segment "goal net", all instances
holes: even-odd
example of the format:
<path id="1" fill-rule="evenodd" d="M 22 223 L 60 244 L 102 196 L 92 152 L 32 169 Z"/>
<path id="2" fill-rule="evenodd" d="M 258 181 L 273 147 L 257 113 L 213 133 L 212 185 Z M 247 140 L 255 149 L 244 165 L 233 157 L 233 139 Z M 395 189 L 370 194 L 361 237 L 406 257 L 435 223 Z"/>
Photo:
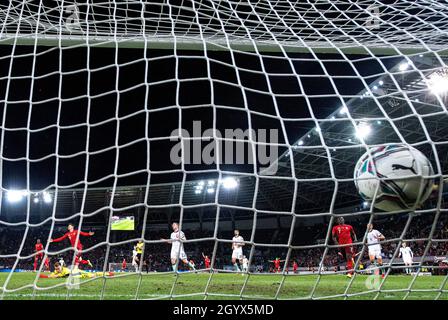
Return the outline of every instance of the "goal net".
<path id="1" fill-rule="evenodd" d="M 78 0 L 13 0 L 0 3 L 0 299 L 173 299 L 177 298 L 220 299 L 448 299 L 448 221 L 446 180 L 448 176 L 448 5 L 443 1 L 369 0 L 252 1 L 204 0 L 124 1 Z M 139 263 L 137 273 L 130 262 L 137 254 Z"/>

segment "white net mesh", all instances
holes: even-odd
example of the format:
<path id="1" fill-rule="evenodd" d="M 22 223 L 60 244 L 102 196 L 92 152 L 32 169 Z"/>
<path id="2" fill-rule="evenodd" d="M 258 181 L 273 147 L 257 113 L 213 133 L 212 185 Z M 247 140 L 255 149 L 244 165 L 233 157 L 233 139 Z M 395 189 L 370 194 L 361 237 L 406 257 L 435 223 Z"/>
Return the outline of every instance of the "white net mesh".
<path id="1" fill-rule="evenodd" d="M 0 5 L 0 100 L 1 112 L 0 290 L 2 299 L 33 298 L 133 299 L 194 298 L 357 299 L 447 299 L 448 236 L 446 198 L 443 181 L 448 175 L 448 116 L 447 103 L 448 5 L 439 1 L 154 1 L 11 1 Z M 381 211 L 360 196 L 353 179 L 356 162 L 370 147 L 393 147 L 398 144 L 419 149 L 432 165 L 433 174 L 422 174 L 421 185 L 433 180 L 436 186 L 427 200 L 393 212 Z M 333 243 L 332 229 L 340 215 L 355 229 L 353 277 L 346 279 L 345 249 Z M 372 223 L 385 237 L 382 244 L 382 264 L 368 262 L 366 223 Z M 171 222 L 178 222 L 187 239 L 183 243 L 190 266 L 180 261 L 182 251 L 170 255 L 171 245 L 162 240 L 171 236 Z M 245 243 L 241 253 L 247 257 L 247 268 L 237 259 L 238 272 L 232 260 L 233 229 L 239 229 Z M 61 258 L 68 267 L 67 280 L 41 278 L 49 276 Z M 405 241 L 414 253 L 413 266 L 405 266 L 400 247 Z M 145 242 L 136 271 L 132 251 L 139 240 Z M 86 233 L 62 240 L 68 224 Z M 381 269 L 384 278 L 368 275 Z M 187 272 L 194 264 L 199 273 Z M 44 248 L 35 250 L 38 238 Z M 177 259 L 173 273 L 171 258 Z M 127 224 L 132 215 L 134 227 Z"/>

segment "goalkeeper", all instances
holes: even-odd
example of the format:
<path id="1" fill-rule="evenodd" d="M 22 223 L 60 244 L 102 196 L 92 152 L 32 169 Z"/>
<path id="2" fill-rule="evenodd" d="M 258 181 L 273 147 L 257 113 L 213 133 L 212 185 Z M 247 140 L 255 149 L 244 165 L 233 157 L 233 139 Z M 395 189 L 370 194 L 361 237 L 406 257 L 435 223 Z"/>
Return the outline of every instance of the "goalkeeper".
<path id="1" fill-rule="evenodd" d="M 58 261 L 54 265 L 54 272 L 49 275 L 40 275 L 40 278 L 65 278 L 70 276 L 71 275 L 74 277 L 78 277 L 82 279 L 91 278 L 97 277 L 108 276 L 110 277 L 114 275 L 112 272 L 89 272 L 83 271 L 77 268 L 76 266 L 74 270 L 71 270 L 66 267 L 61 266 Z"/>

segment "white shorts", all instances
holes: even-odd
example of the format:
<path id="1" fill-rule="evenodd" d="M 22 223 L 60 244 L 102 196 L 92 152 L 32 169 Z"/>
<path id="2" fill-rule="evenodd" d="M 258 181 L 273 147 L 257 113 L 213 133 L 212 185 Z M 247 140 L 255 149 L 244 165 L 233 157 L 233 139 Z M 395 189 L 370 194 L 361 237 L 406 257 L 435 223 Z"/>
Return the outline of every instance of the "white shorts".
<path id="1" fill-rule="evenodd" d="M 232 259 L 236 259 L 241 260 L 243 259 L 243 253 L 242 248 L 237 248 L 239 249 L 234 249 L 232 253 Z"/>
<path id="2" fill-rule="evenodd" d="M 186 260 L 187 258 L 187 256 L 184 250 L 182 249 L 181 248 L 180 252 L 177 250 L 172 250 L 171 253 L 171 259 L 175 259 Z"/>
<path id="3" fill-rule="evenodd" d="M 410 257 L 403 257 L 403 262 L 406 264 L 411 264 L 413 263 L 413 259 Z"/>
<path id="4" fill-rule="evenodd" d="M 381 247 L 374 246 L 370 246 L 368 250 L 368 252 L 369 256 L 373 256 L 378 259 L 378 258 L 382 258 L 381 251 Z"/>

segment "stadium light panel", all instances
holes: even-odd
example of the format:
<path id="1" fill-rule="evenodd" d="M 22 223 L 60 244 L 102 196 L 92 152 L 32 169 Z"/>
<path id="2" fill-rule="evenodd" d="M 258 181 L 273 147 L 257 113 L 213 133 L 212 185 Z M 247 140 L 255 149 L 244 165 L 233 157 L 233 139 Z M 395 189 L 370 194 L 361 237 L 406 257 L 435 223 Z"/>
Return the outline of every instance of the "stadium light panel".
<path id="1" fill-rule="evenodd" d="M 409 64 L 408 62 L 404 62 L 403 64 L 402 62 L 399 66 L 399 70 L 401 71 L 404 71 L 408 69 L 410 65 Z"/>
<path id="2" fill-rule="evenodd" d="M 339 112 L 342 116 L 342 114 L 347 114 L 348 113 L 348 109 L 345 105 L 344 108 L 343 106 Z"/>
<path id="3" fill-rule="evenodd" d="M 379 85 L 383 85 L 384 83 L 384 81 L 380 80 L 379 83 Z"/>
<path id="4" fill-rule="evenodd" d="M 362 139 L 360 138 L 365 138 L 369 136 L 372 130 L 371 126 L 369 124 L 365 123 L 360 123 L 356 129 L 356 134 L 357 138 Z"/>
<path id="5" fill-rule="evenodd" d="M 301 140 L 299 140 L 298 145 L 300 145 L 300 146 L 304 144 L 305 143 Z"/>
<path id="6" fill-rule="evenodd" d="M 35 203 L 39 203 L 39 199 L 38 195 L 35 195 L 33 199 L 34 204 Z"/>
<path id="7" fill-rule="evenodd" d="M 50 203 L 52 202 L 52 198 L 50 194 L 51 193 L 45 192 L 43 194 L 43 199 L 45 203 Z"/>
<path id="8" fill-rule="evenodd" d="M 214 180 L 208 180 L 208 184 L 207 182 L 208 186 L 214 186 L 215 182 Z"/>
<path id="9" fill-rule="evenodd" d="M 12 203 L 15 203 L 21 201 L 24 196 L 26 196 L 26 192 L 18 190 L 11 190 L 7 192 L 7 200 Z"/>
<path id="10" fill-rule="evenodd" d="M 215 191 L 214 188 L 208 188 L 207 191 L 207 193 L 213 193 Z"/>
<path id="11" fill-rule="evenodd" d="M 229 177 L 222 179 L 222 184 L 225 189 L 234 189 L 238 187 L 238 181 L 234 178 L 230 177 Z"/>
<path id="12" fill-rule="evenodd" d="M 436 95 L 441 95 L 447 92 L 448 92 L 448 72 L 444 73 L 439 73 L 437 72 L 432 74 L 429 78 L 428 85 L 431 92 L 432 93 Z"/>

